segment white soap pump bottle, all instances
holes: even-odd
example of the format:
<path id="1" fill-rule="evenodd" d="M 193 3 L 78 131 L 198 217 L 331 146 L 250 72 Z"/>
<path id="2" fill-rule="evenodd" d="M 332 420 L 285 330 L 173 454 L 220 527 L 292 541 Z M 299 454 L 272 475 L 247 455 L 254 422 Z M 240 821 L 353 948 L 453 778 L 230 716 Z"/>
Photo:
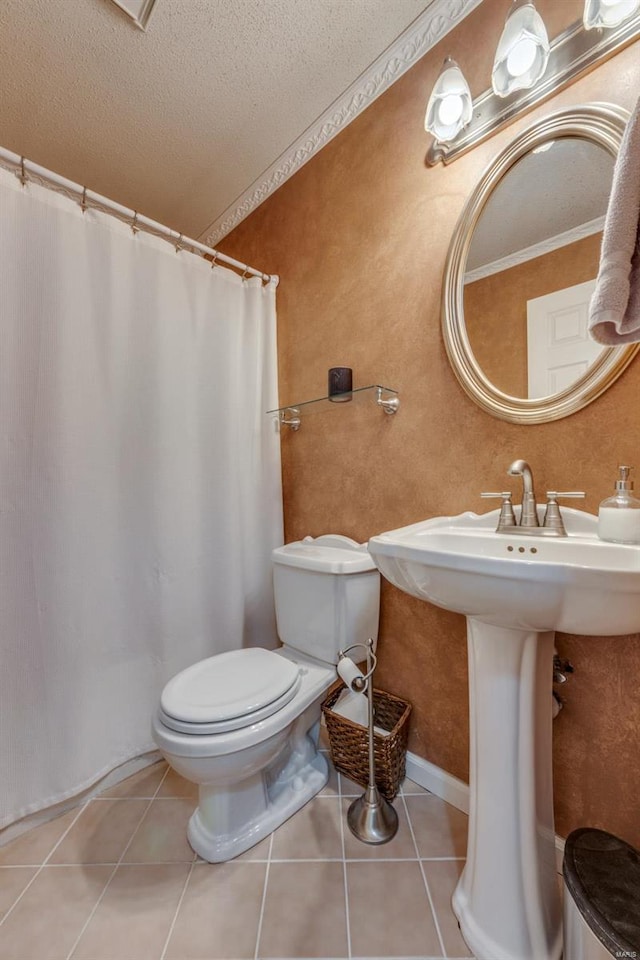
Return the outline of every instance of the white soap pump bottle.
<path id="1" fill-rule="evenodd" d="M 627 466 L 619 466 L 619 478 L 615 484 L 615 495 L 602 501 L 599 508 L 598 523 L 598 535 L 600 539 L 614 542 L 634 544 L 640 543 L 640 502 L 632 493 L 635 484 L 629 478 L 631 467 Z"/>

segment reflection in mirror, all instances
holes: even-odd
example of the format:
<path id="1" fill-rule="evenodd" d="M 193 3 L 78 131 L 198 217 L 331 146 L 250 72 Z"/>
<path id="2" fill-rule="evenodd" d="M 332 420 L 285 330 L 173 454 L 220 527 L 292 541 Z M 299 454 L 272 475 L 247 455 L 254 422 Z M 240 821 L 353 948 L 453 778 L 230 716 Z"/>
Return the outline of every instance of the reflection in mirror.
<path id="1" fill-rule="evenodd" d="M 466 202 L 451 240 L 443 279 L 442 328 L 445 347 L 454 373 L 463 389 L 483 410 L 500 419 L 523 424 L 541 423 L 571 415 L 596 399 L 623 373 L 640 349 L 640 343 L 597 349 L 595 359 L 577 354 L 577 339 L 586 322 L 586 304 L 597 269 L 601 224 L 610 187 L 612 169 L 630 113 L 616 105 L 596 103 L 568 107 L 541 118 L 515 136 L 487 167 Z M 550 330 L 559 354 L 550 359 L 545 355 Z M 530 344 L 537 340 L 544 348 L 542 359 L 534 357 Z M 528 380 L 535 364 L 541 369 L 542 382 Z M 511 307 L 515 288 L 522 293 L 515 309 Z M 539 334 L 541 314 L 544 333 Z"/>
<path id="2" fill-rule="evenodd" d="M 477 364 L 491 383 L 501 392 L 517 398 L 540 398 L 559 393 L 583 377 L 590 365 L 602 354 L 603 348 L 587 337 L 588 304 L 597 276 L 602 230 L 615 162 L 610 151 L 586 138 L 561 136 L 534 147 L 512 166 L 494 188 L 474 228 L 464 270 L 464 315 L 469 343 Z"/>

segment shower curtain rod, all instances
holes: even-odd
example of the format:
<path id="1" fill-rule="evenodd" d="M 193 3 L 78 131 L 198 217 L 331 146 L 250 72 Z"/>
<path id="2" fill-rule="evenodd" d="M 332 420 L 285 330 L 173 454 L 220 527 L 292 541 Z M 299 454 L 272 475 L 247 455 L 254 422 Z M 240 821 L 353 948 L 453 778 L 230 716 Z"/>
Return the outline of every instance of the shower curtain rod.
<path id="1" fill-rule="evenodd" d="M 266 283 L 272 282 L 277 286 L 280 278 L 276 275 L 268 275 L 182 234 L 113 201 L 26 159 L 19 155 L 0 147 L 0 165 L 14 173 L 24 185 L 30 180 L 61 193 L 79 202 L 83 211 L 91 207 L 107 213 L 130 225 L 133 231 L 142 230 L 173 243 L 177 251 L 183 249 L 212 257 L 212 267 L 219 261 L 243 271 L 243 278 L 248 275 L 258 277 Z"/>

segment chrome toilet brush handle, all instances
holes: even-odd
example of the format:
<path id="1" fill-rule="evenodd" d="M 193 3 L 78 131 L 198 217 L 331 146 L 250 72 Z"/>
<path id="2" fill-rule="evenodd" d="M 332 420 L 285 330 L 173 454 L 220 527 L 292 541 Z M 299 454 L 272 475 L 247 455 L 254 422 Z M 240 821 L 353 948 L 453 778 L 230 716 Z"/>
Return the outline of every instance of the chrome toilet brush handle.
<path id="1" fill-rule="evenodd" d="M 365 843 L 380 844 L 390 841 L 396 834 L 398 827 L 398 817 L 394 808 L 378 791 L 375 775 L 373 674 L 378 661 L 373 651 L 374 644 L 373 639 L 369 638 L 366 645 L 367 657 L 367 671 L 364 677 L 354 679 L 351 689 L 363 691 L 366 683 L 368 699 L 368 731 L 369 777 L 368 785 L 362 796 L 353 801 L 348 810 L 347 819 L 348 825 L 353 835 Z M 365 644 L 356 644 L 339 654 L 343 656 L 357 647 L 365 647 Z"/>

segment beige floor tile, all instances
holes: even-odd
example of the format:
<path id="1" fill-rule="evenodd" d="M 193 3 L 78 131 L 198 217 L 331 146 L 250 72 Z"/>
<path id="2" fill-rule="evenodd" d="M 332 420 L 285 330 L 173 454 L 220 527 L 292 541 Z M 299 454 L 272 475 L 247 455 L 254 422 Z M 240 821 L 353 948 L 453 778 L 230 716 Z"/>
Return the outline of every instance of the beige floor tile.
<path id="1" fill-rule="evenodd" d="M 159 960 L 190 869 L 188 863 L 119 865 L 105 893 L 72 955 L 73 960 L 121 960 L 131 958 L 137 960 Z"/>
<path id="2" fill-rule="evenodd" d="M 151 765 L 122 781 L 108 788 L 101 793 L 100 797 L 119 798 L 135 798 L 150 799 L 154 797 L 167 769 L 167 764 L 163 760 Z"/>
<path id="3" fill-rule="evenodd" d="M 73 865 L 58 867 L 44 867 L 19 902 L 0 927 L 0 960 L 65 960 L 74 944 L 113 870 L 110 866 Z"/>
<path id="4" fill-rule="evenodd" d="M 417 859 L 417 855 L 403 804 L 401 798 L 396 798 L 393 805 L 398 815 L 399 824 L 397 833 L 393 839 L 385 844 L 373 845 L 362 842 L 352 834 L 347 824 L 347 811 L 353 799 L 343 800 L 345 855 L 346 859 Z"/>
<path id="5" fill-rule="evenodd" d="M 231 862 L 258 861 L 265 862 L 269 860 L 269 854 L 271 842 L 271 835 L 269 835 L 246 851 L 234 858 Z M 196 862 L 201 863 L 208 862 L 199 856 L 196 856 Z"/>
<path id="6" fill-rule="evenodd" d="M 408 778 L 405 778 L 401 786 L 402 792 L 406 795 L 411 795 L 415 794 L 419 795 L 428 794 L 431 792 Z"/>
<path id="7" fill-rule="evenodd" d="M 0 848 L 0 865 L 41 865 L 59 840 L 78 815 L 80 808 L 74 808 L 61 816 L 28 831 Z"/>
<path id="8" fill-rule="evenodd" d="M 330 747 L 328 733 L 325 723 L 321 723 L 320 728 L 318 741 L 318 745 L 319 749 L 325 750 L 329 750 Z"/>
<path id="9" fill-rule="evenodd" d="M 37 867 L 0 867 L 0 919 L 4 916 L 22 892 L 37 871 Z"/>
<path id="10" fill-rule="evenodd" d="M 269 858 L 269 853 L 271 841 L 271 835 L 269 835 L 245 852 L 236 857 L 233 862 L 246 861 L 246 860 L 255 861 L 267 861 Z"/>
<path id="11" fill-rule="evenodd" d="M 317 796 L 337 796 L 339 793 L 339 776 L 332 763 L 328 754 L 323 754 L 327 760 L 329 768 L 329 778 L 327 784 Z"/>
<path id="12" fill-rule="evenodd" d="M 116 863 L 121 855 L 148 807 L 149 801 L 140 799 L 94 799 L 87 805 L 78 819 L 55 851 L 51 858 L 51 863 Z"/>
<path id="13" fill-rule="evenodd" d="M 254 957 L 267 864 L 231 863 L 221 864 L 196 864 L 191 875 L 166 952 L 166 960 L 224 960 Z"/>
<path id="14" fill-rule="evenodd" d="M 406 796 L 406 801 L 420 856 L 424 858 L 439 857 L 466 857 L 467 826 L 468 817 L 463 813 L 433 794 Z"/>
<path id="15" fill-rule="evenodd" d="M 356 783 L 342 774 L 339 774 L 340 780 L 340 788 L 343 797 L 356 797 L 363 794 L 365 788 L 359 784 Z"/>
<path id="16" fill-rule="evenodd" d="M 423 861 L 423 866 L 429 887 L 441 933 L 448 956 L 458 958 L 472 957 L 472 953 L 467 946 L 459 930 L 458 923 L 451 906 L 451 898 L 465 863 L 460 861 Z"/>
<path id="17" fill-rule="evenodd" d="M 198 796 L 198 785 L 184 778 L 170 767 L 158 793 L 158 797 L 165 798 L 185 798 L 192 799 L 197 802 Z"/>
<path id="18" fill-rule="evenodd" d="M 261 958 L 278 958 L 347 957 L 346 919 L 343 872 L 342 862 L 314 863 L 274 863 L 270 865 L 258 952 Z"/>
<path id="19" fill-rule="evenodd" d="M 274 832 L 271 859 L 333 859 L 342 857 L 341 812 L 341 803 L 337 797 L 315 797 Z"/>
<path id="20" fill-rule="evenodd" d="M 123 858 L 123 862 L 137 863 L 192 861 L 195 855 L 187 840 L 187 825 L 195 806 L 193 800 L 183 799 L 156 799 L 151 803 L 150 807 Z"/>
<path id="21" fill-rule="evenodd" d="M 353 955 L 359 957 L 429 956 L 440 957 L 442 952 L 421 872 L 419 862 L 348 863 L 347 870 L 351 943 Z"/>

